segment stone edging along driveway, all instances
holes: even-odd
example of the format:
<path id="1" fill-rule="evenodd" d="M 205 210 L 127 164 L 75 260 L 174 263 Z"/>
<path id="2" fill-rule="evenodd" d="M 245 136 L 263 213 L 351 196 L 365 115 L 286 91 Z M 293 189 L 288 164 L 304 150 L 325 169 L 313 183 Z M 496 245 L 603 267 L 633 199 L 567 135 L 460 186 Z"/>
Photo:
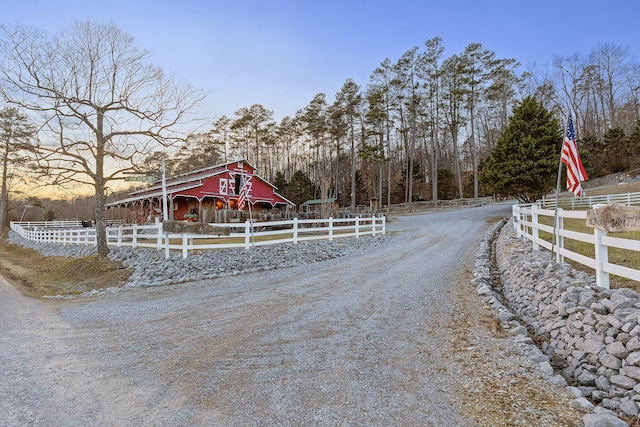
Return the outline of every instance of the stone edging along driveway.
<path id="1" fill-rule="evenodd" d="M 569 406 L 591 412 L 584 416 L 585 425 L 628 425 L 616 416 L 638 418 L 638 397 L 634 388 L 640 381 L 640 357 L 634 358 L 634 354 L 640 355 L 640 295 L 628 289 L 612 290 L 597 289 L 595 278 L 566 264 L 559 264 L 551 260 L 549 252 L 533 251 L 530 243 L 516 238 L 511 221 L 502 221 L 494 226 L 483 239 L 474 270 L 476 290 L 494 310 L 503 328 L 513 335 L 529 358 L 548 376 L 551 383 L 564 386 L 576 397 Z M 529 335 L 529 330 L 541 345 L 539 349 Z M 567 377 L 573 385 L 567 387 Z"/>

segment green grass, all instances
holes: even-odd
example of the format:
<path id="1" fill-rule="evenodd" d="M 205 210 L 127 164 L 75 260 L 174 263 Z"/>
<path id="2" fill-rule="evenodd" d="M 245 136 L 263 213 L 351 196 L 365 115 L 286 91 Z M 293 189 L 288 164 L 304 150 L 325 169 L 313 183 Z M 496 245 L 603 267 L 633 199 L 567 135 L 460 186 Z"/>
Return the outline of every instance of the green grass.
<path id="1" fill-rule="evenodd" d="M 616 248 L 609 248 L 609 262 L 619 265 L 635 269 L 640 269 L 640 252 Z M 633 183 L 589 190 L 589 195 L 599 195 L 616 194 L 640 192 L 640 182 Z M 591 258 L 595 258 L 595 249 L 593 245 L 583 242 L 565 238 L 564 243 L 564 247 L 569 250 Z M 563 221 L 564 229 L 587 234 L 593 234 L 593 228 L 586 226 L 585 220 L 566 218 Z M 610 279 L 612 288 L 626 287 L 640 292 L 640 283 L 635 281 L 617 276 L 611 275 Z M 640 240 L 640 232 L 636 231 L 629 232 L 607 233 L 610 237 L 615 237 L 634 240 Z M 590 274 L 595 274 L 594 270 L 571 260 L 565 259 L 577 269 L 588 272 Z M 553 226 L 553 217 L 540 216 L 539 220 L 542 224 Z M 548 242 L 552 242 L 552 237 L 551 233 L 540 231 L 539 237 Z"/>

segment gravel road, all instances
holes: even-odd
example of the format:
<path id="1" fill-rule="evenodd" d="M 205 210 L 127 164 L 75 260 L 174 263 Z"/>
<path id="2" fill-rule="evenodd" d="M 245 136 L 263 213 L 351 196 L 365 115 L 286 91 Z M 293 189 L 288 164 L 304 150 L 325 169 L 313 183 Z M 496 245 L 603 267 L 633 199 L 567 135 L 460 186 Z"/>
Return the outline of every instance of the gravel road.
<path id="1" fill-rule="evenodd" d="M 223 426 L 360 426 L 483 426 L 473 414 L 479 402 L 469 402 L 469 388 L 477 387 L 476 381 L 492 369 L 522 371 L 523 360 L 493 342 L 486 328 L 461 338 L 460 323 L 482 321 L 482 309 L 469 281 L 479 239 L 490 224 L 511 212 L 507 204 L 439 213 L 396 216 L 388 223 L 389 243 L 321 263 L 169 286 L 130 289 L 116 293 L 67 301 L 44 301 L 25 298 L 0 278 L 0 356 L 3 365 L 0 380 L 0 425 L 61 426 L 187 426 L 200 425 Z M 482 362 L 469 363 L 482 350 Z M 486 359 L 496 358 L 495 366 L 486 366 Z"/>

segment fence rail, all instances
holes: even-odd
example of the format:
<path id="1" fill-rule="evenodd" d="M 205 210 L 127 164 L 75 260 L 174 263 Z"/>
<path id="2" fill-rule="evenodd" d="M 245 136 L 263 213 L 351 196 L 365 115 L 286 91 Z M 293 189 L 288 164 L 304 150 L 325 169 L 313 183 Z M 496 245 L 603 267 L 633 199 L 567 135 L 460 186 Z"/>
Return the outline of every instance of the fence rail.
<path id="1" fill-rule="evenodd" d="M 610 274 L 633 280 L 640 281 L 640 270 L 635 269 L 609 262 L 609 248 L 616 248 L 640 252 L 640 241 L 638 240 L 609 236 L 606 231 L 594 227 L 593 233 L 585 233 L 564 229 L 564 218 L 580 219 L 586 220 L 587 210 L 566 210 L 561 208 L 557 209 L 558 220 L 555 229 L 555 248 L 552 243 L 539 237 L 540 231 L 554 235 L 554 226 L 539 222 L 541 217 L 551 217 L 546 222 L 553 223 L 556 211 L 551 209 L 544 209 L 536 205 L 513 205 L 513 222 L 518 236 L 532 241 L 534 251 L 542 247 L 555 252 L 557 262 L 564 262 L 565 257 L 595 270 L 596 274 L 597 285 L 606 288 L 610 287 Z M 592 258 L 570 250 L 565 247 L 566 240 L 574 240 L 593 245 L 595 256 Z"/>
<path id="2" fill-rule="evenodd" d="M 58 220 L 56 221 L 32 221 L 18 222 L 23 227 L 38 227 L 59 228 L 63 228 L 82 227 L 82 221 L 78 220 Z"/>
<path id="3" fill-rule="evenodd" d="M 286 243 L 296 243 L 303 241 L 353 237 L 357 238 L 367 235 L 386 234 L 386 217 L 369 217 L 314 219 L 295 219 L 284 221 L 232 223 L 212 223 L 208 225 L 221 229 L 229 229 L 229 233 L 217 234 L 171 233 L 163 231 L 162 222 L 157 222 L 152 225 L 144 225 L 114 226 L 106 228 L 107 245 L 121 247 L 164 249 L 167 258 L 171 250 L 180 250 L 184 258 L 195 251 L 230 248 L 249 248 L 257 246 Z M 64 227 L 57 222 L 11 222 L 11 229 L 28 240 L 65 244 L 96 245 L 96 229 L 92 227 L 83 227 L 72 221 Z"/>
<path id="4" fill-rule="evenodd" d="M 611 203 L 615 202 L 629 206 L 634 205 L 640 205 L 640 193 L 636 192 L 637 193 L 616 194 L 596 196 L 568 197 L 562 197 L 558 198 L 558 207 L 573 209 L 588 208 L 593 208 L 595 205 Z M 543 198 L 537 202 L 543 209 L 555 209 L 556 205 L 555 197 L 549 199 Z"/>

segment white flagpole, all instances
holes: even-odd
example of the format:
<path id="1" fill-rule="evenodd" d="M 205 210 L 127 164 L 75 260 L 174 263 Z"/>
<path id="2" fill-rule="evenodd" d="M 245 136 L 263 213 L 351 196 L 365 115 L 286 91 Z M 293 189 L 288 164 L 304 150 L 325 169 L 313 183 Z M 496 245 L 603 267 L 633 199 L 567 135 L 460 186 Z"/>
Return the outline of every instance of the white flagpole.
<path id="1" fill-rule="evenodd" d="M 554 219 L 554 225 L 552 238 L 551 255 L 552 260 L 553 258 L 556 240 L 556 234 L 558 222 L 558 202 L 560 190 L 561 183 L 562 163 L 562 151 L 564 147 L 564 141 L 566 137 L 568 129 L 569 124 L 570 114 L 563 132 L 561 148 L 561 153 L 558 170 L 557 177 L 557 181 L 555 198 Z"/>
<path id="2" fill-rule="evenodd" d="M 167 197 L 166 178 L 165 163 L 164 159 L 161 160 L 162 176 L 162 205 L 163 217 L 163 221 L 167 221 L 168 219 Z"/>
<path id="3" fill-rule="evenodd" d="M 245 193 L 245 198 L 246 198 L 249 210 L 251 227 L 251 234 L 252 244 L 256 243 L 255 242 L 254 235 L 254 227 L 252 214 L 251 201 L 248 184 L 249 180 L 248 180 L 243 184 L 246 186 Z"/>

